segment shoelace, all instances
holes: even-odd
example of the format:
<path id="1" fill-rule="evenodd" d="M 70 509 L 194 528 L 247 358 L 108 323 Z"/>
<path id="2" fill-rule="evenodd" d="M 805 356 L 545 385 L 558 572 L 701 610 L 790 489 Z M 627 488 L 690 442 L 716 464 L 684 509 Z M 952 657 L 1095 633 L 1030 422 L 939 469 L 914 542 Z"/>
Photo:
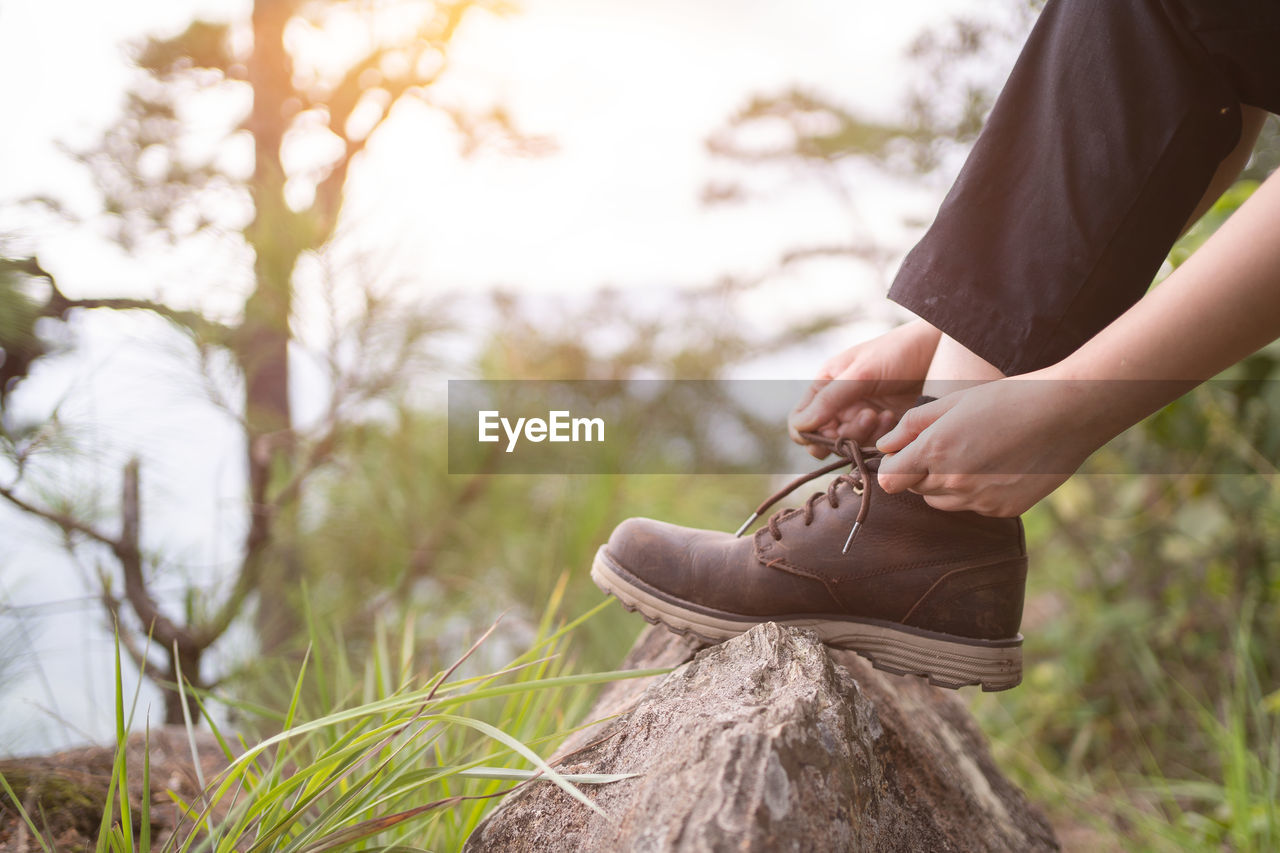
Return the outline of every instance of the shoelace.
<path id="1" fill-rule="evenodd" d="M 870 501 L 870 490 L 867 486 L 871 477 L 861 448 L 854 442 L 846 438 L 833 440 L 815 433 L 801 433 L 802 437 L 813 443 L 829 447 L 840 459 L 795 479 L 764 501 L 737 531 L 734 536 L 740 537 L 762 514 L 779 501 L 804 484 L 847 465 L 853 467 L 854 471 L 842 475 L 833 480 L 825 492 L 818 492 L 810 496 L 803 505 L 805 527 L 813 521 L 815 503 L 825 497 L 831 508 L 839 508 L 837 489 L 841 482 L 848 482 L 855 493 L 861 497 L 859 512 L 842 549 L 842 554 L 847 554 L 853 540 L 863 523 L 869 511 Z M 788 510 L 779 510 L 768 519 L 768 527 L 774 539 L 779 542 L 782 536 L 777 521 Z"/>

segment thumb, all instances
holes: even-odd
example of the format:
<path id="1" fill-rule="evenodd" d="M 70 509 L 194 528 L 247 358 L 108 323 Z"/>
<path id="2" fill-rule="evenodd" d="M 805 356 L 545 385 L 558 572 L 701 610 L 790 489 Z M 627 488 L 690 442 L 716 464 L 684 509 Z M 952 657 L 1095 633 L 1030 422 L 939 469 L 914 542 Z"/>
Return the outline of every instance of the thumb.
<path id="1" fill-rule="evenodd" d="M 901 450 L 914 440 L 953 406 L 955 402 L 947 397 L 908 410 L 893 429 L 880 438 L 876 445 L 877 449 L 885 453 L 894 453 Z"/>

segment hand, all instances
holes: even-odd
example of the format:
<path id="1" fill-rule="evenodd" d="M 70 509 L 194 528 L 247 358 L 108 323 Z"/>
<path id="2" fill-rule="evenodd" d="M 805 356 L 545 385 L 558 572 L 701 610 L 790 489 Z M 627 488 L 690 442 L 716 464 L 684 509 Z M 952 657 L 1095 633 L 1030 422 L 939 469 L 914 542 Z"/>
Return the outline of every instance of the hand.
<path id="1" fill-rule="evenodd" d="M 832 438 L 845 437 L 866 444 L 885 434 L 917 400 L 941 333 L 921 319 L 897 328 L 872 340 L 852 346 L 827 361 L 787 420 L 792 440 L 806 445 L 799 432 L 816 432 Z M 826 457 L 828 450 L 811 444 L 808 451 L 818 458 Z"/>
<path id="2" fill-rule="evenodd" d="M 1112 401 L 1102 399 L 1095 383 L 1088 385 L 1027 375 L 1000 380 L 948 395 L 934 402 L 909 410 L 894 429 L 879 440 L 877 447 L 889 455 L 880 463 L 878 480 L 889 494 L 910 490 L 922 495 L 931 506 L 945 510 L 969 510 L 988 516 L 1009 517 L 1021 514 L 1061 485 L 1091 453 L 1111 438 L 1111 426 L 1104 413 Z"/>

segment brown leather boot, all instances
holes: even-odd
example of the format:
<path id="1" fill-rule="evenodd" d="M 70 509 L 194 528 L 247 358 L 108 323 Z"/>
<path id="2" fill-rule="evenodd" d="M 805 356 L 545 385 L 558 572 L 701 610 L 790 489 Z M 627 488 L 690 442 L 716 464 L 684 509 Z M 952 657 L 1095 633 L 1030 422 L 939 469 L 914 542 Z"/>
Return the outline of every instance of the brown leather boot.
<path id="1" fill-rule="evenodd" d="M 916 493 L 886 494 L 875 477 L 881 457 L 878 451 L 808 436 L 833 448 L 840 459 L 794 482 L 762 505 L 738 534 L 692 529 L 643 518 L 630 518 L 618 526 L 595 558 L 591 575 L 599 587 L 648 620 L 717 643 L 768 621 L 815 629 L 826 643 L 858 652 L 884 671 L 925 676 L 935 685 L 954 688 L 975 683 L 990 691 L 1012 688 L 1021 681 L 1021 621 L 1027 560 L 1021 520 L 935 510 Z M 847 465 L 853 468 L 800 507 L 777 512 L 749 538 L 740 535 L 753 520 L 801 483 Z"/>

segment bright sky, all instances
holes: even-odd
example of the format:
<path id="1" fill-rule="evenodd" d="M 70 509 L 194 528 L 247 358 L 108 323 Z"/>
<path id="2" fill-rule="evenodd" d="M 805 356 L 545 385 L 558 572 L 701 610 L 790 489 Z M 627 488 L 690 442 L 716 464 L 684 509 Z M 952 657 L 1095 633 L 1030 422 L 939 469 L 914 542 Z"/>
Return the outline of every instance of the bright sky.
<path id="1" fill-rule="evenodd" d="M 872 113 L 891 115 L 901 93 L 903 45 L 923 27 L 975 6 L 976 0 L 945 0 L 900 4 L 864 0 L 525 0 L 522 13 L 503 19 L 476 16 L 456 41 L 454 96 L 465 102 L 505 104 L 523 128 L 555 138 L 557 153 L 532 160 L 491 155 L 465 162 L 439 120 L 420 110 L 404 110 L 370 149 L 354 176 L 347 214 L 361 244 L 374 249 L 390 271 L 425 292 L 470 292 L 497 283 L 539 292 L 581 292 L 604 283 L 634 288 L 700 285 L 726 272 L 757 272 L 796 243 L 845 239 L 856 227 L 905 250 L 913 234 L 900 224 L 906 210 L 927 217 L 941 196 L 935 190 L 906 196 L 868 178 L 854 217 L 820 193 L 798 187 L 749 206 L 704 209 L 698 197 L 713 168 L 704 139 L 752 94 L 806 86 Z M 177 33 L 197 10 L 213 16 L 248 7 L 244 0 L 0 0 L 0 203 L 33 194 L 58 196 L 85 213 L 93 209 L 91 186 L 60 146 L 86 147 L 112 119 L 130 76 L 122 44 L 145 32 Z M 166 547 L 192 565 L 214 565 L 228 557 L 223 516 L 240 492 L 234 430 L 213 427 L 173 374 L 182 358 L 165 367 L 128 341 L 149 335 L 145 321 L 95 321 L 82 324 L 82 361 L 48 372 L 26 405 L 46 410 L 73 388 L 81 404 L 66 415 L 83 419 L 111 465 L 131 451 L 146 452 L 153 508 L 153 547 Z M 0 512 L 0 601 L 27 606 L 30 657 L 0 698 L 0 750 L 30 751 L 79 739 L 57 723 L 38 727 L 52 691 L 59 694 L 58 711 L 77 730 L 103 738 L 110 717 L 101 713 L 109 662 L 94 603 L 40 609 L 44 603 L 84 595 L 50 535 Z M 69 293 L 154 294 L 232 309 L 247 283 L 216 247 L 142 264 L 93 232 L 42 220 L 19 220 L 0 209 L 0 232 L 35 250 Z M 806 272 L 807 296 L 849 306 L 880 305 L 888 271 L 861 271 L 843 265 Z M 752 308 L 761 323 L 793 310 L 774 292 Z M 199 429 L 206 452 L 192 461 L 189 440 Z M 772 367 L 787 377 L 813 369 L 806 363 Z"/>
<path id="2" fill-rule="evenodd" d="M 424 288 L 469 288 L 498 282 L 537 290 L 580 290 L 608 281 L 620 285 L 700 283 L 728 271 L 756 271 L 798 240 L 847 235 L 849 216 L 813 192 L 780 196 L 764 210 L 702 209 L 697 196 L 714 169 L 702 142 L 753 92 L 774 92 L 793 84 L 828 92 L 862 109 L 890 115 L 899 100 L 901 46 L 924 25 L 970 4 L 969 0 L 942 0 L 910 5 L 822 0 L 783 3 L 758 0 L 609 0 L 526 0 L 523 13 L 500 19 L 482 14 L 471 17 L 459 38 L 449 90 L 460 101 L 509 104 L 522 127 L 554 137 L 559 147 L 554 156 L 529 160 L 487 155 L 463 164 L 441 121 L 424 110 L 405 109 L 365 158 L 356 175 L 348 218 Z M 193 9 L 221 11 L 244 3 L 146 2 L 93 3 L 86 0 L 13 0 L 0 6 L 0 49 L 9 72 L 0 87 L 5 111 L 22 131 L 0 135 L 0 198 L 49 193 L 90 211 L 93 204 L 84 171 L 71 167 L 56 142 L 86 146 L 112 117 L 128 75 L 120 44 L 141 31 L 176 32 Z M 205 255 L 144 268 L 81 233 L 49 233 L 0 217 L 8 230 L 31 234 L 67 289 L 78 293 L 172 290 L 177 280 L 205 290 L 200 301 L 223 305 L 216 292 L 243 289 Z M 905 244 L 885 193 L 870 185 L 863 226 L 889 242 Z"/>

